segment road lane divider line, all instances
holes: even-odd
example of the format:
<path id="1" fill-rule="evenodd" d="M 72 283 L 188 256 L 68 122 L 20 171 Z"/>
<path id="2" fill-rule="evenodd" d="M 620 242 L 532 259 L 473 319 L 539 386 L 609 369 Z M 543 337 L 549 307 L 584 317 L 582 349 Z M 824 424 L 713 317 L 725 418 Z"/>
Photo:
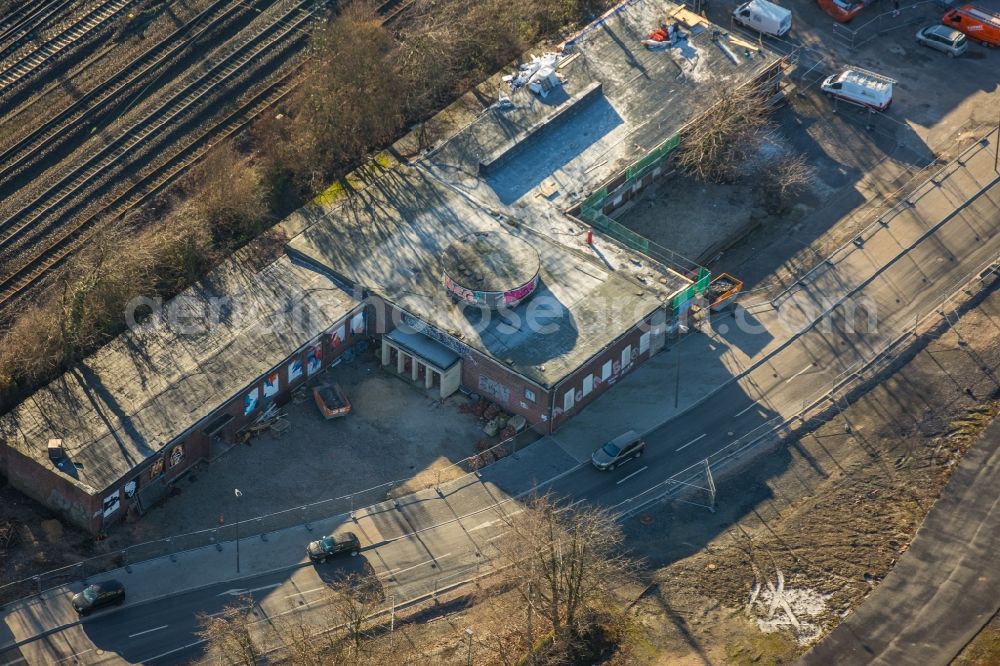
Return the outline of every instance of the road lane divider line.
<path id="1" fill-rule="evenodd" d="M 616 484 L 620 484 L 624 482 L 638 474 L 648 468 L 646 465 L 641 468 L 633 472 L 616 482 Z"/>
<path id="2" fill-rule="evenodd" d="M 798 377 L 807 372 L 813 367 L 813 364 L 810 364 L 786 380 L 785 383 L 787 384 Z"/>
<path id="3" fill-rule="evenodd" d="M 436 562 L 454 554 L 450 552 L 432 559 L 431 559 L 406 568 L 390 570 L 378 575 L 383 576 L 395 576 L 396 574 L 403 573 L 422 566 Z"/>
<path id="4" fill-rule="evenodd" d="M 283 598 L 286 599 L 302 595 L 303 596 L 317 591 L 329 589 L 325 586 L 320 586 L 312 589 L 301 591 L 296 592 L 292 594 L 284 596 Z"/>
<path id="5" fill-rule="evenodd" d="M 88 649 L 84 650 L 63 658 L 59 660 L 55 663 L 61 663 L 69 660 L 79 656 L 93 651 L 93 647 Z"/>
<path id="6" fill-rule="evenodd" d="M 741 416 L 750 410 L 757 406 L 757 402 L 754 402 L 746 408 L 734 415 L 734 418 L 737 418 Z"/>
<path id="7" fill-rule="evenodd" d="M 142 635 L 147 634 L 161 630 L 165 629 L 170 625 L 165 625 L 158 627 L 139 632 L 130 635 L 127 637 L 132 638 L 137 637 Z"/>
<path id="8" fill-rule="evenodd" d="M 699 441 L 707 436 L 707 433 L 703 433 L 703 434 L 683 445 L 675 450 L 678 452 Z"/>

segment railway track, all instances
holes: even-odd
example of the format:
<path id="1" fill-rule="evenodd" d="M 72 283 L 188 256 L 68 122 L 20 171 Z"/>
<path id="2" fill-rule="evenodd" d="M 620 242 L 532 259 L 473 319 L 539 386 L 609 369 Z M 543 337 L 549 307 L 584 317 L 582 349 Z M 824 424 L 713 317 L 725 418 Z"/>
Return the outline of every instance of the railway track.
<path id="1" fill-rule="evenodd" d="M 97 211 L 59 228 L 46 239 L 43 247 L 35 248 L 28 262 L 0 277 L 0 309 L 24 294 L 66 258 L 81 248 L 100 228 L 102 223 L 125 215 L 171 185 L 189 168 L 205 155 L 212 146 L 228 138 L 245 127 L 264 111 L 278 103 L 301 82 L 301 64 L 255 94 L 220 122 L 201 132 L 172 157 L 132 182 L 126 190 L 117 194 Z M 162 108 L 149 114 L 90 159 L 13 216 L 0 223 L 0 253 L 9 248 L 10 242 L 91 181 L 125 155 L 129 149 L 123 147 L 137 135 L 133 135 L 134 128 L 147 121 L 151 123 L 138 130 L 146 137 L 153 133 L 151 126 L 162 127 L 169 121 L 161 122 Z M 389 0 L 377 9 L 384 23 L 390 23 L 415 4 L 417 0 Z M 268 29 L 285 22 L 286 33 L 300 31 L 308 16 L 289 24 L 284 17 L 271 24 Z M 265 51 L 267 47 L 262 45 L 248 58 L 243 59 L 244 64 Z M 288 15 L 310 3 L 303 0 Z M 36 215 L 30 215 L 29 211 L 38 206 L 43 207 Z M 59 191 L 59 187 L 71 188 L 73 192 Z M 56 197 L 47 204 L 46 197 Z M 200 94 L 208 94 L 210 87 Z M 184 102 L 185 109 L 191 103 Z"/>
<path id="2" fill-rule="evenodd" d="M 6 18 L 3 25 L 0 29 L 0 62 L 5 59 L 33 37 L 35 33 L 47 24 L 49 20 L 61 13 L 74 0 L 47 0 L 40 2 L 36 0 L 30 0 Z"/>
<path id="3" fill-rule="evenodd" d="M 301 0 L 293 8 L 261 29 L 236 49 L 213 64 L 191 81 L 172 93 L 155 108 L 92 154 L 89 158 L 60 178 L 29 203 L 0 223 L 0 256 L 7 249 L 13 239 L 38 226 L 40 221 L 50 216 L 71 199 L 84 191 L 86 186 L 113 166 L 125 162 L 131 151 L 136 149 L 223 84 L 233 79 L 257 58 L 263 56 L 269 49 L 297 32 L 313 15 L 307 8 L 313 0 Z"/>
<path id="4" fill-rule="evenodd" d="M 119 211 L 118 216 L 146 202 L 174 183 L 189 168 L 198 161 L 215 145 L 243 129 L 265 110 L 273 106 L 293 90 L 300 80 L 301 68 L 296 68 L 262 90 L 212 129 L 187 144 L 173 160 L 138 180 L 101 210 L 79 221 L 70 228 L 64 229 L 27 265 L 0 279 L 0 308 L 23 294 L 66 258 L 83 247 L 100 228 L 99 222 L 108 220 L 109 211 Z"/>
<path id="5" fill-rule="evenodd" d="M 99 28 L 105 25 L 116 15 L 137 0 L 106 0 L 90 12 L 80 18 L 58 35 L 50 39 L 22 56 L 13 64 L 0 68 L 0 94 L 7 92 L 15 85 L 63 53 Z"/>
<path id="6" fill-rule="evenodd" d="M 205 9 L 101 83 L 78 98 L 65 108 L 0 153 L 0 184 L 10 181 L 17 174 L 46 160 L 58 146 L 67 143 L 80 133 L 88 129 L 95 115 L 105 114 L 129 92 L 140 88 L 163 67 L 167 66 L 189 46 L 203 36 L 211 33 L 221 25 L 256 8 L 247 2 L 234 2 L 230 0 L 217 0 Z"/>

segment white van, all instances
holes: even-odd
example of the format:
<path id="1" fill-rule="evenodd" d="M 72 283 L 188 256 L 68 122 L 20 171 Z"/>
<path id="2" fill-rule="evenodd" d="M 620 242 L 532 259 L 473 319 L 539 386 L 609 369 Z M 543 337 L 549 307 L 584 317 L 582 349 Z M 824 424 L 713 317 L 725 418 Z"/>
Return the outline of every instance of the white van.
<path id="1" fill-rule="evenodd" d="M 882 111 L 888 109 L 892 101 L 894 80 L 879 74 L 859 68 L 853 67 L 825 79 L 821 85 L 822 91 L 833 97 L 839 98 L 852 103 Z"/>
<path id="2" fill-rule="evenodd" d="M 792 15 L 791 11 L 766 0 L 750 0 L 736 9 L 733 14 L 735 22 L 765 34 L 777 37 L 783 36 L 790 30 L 792 23 Z"/>

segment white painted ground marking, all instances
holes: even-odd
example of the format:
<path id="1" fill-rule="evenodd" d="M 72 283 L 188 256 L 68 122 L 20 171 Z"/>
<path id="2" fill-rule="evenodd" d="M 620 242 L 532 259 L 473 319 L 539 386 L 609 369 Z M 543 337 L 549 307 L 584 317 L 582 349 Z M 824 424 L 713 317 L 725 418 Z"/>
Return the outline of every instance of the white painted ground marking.
<path id="1" fill-rule="evenodd" d="M 327 589 L 326 585 L 320 587 L 314 588 L 307 590 L 298 592 L 288 595 L 284 597 L 285 599 L 301 595 L 305 595 L 314 592 Z"/>
<path id="2" fill-rule="evenodd" d="M 812 364 L 810 364 L 788 379 L 787 379 L 785 383 L 789 383 L 796 378 L 800 376 L 808 371 L 812 368 Z"/>
<path id="3" fill-rule="evenodd" d="M 167 628 L 170 625 L 164 625 L 159 627 L 135 633 L 128 636 L 129 638 L 133 638 L 139 636 L 157 631 Z"/>
<path id="4" fill-rule="evenodd" d="M 677 449 L 678 452 L 700 440 L 707 436 L 707 433 L 705 433 L 685 444 Z"/>
<path id="5" fill-rule="evenodd" d="M 56 663 L 61 663 L 87 653 L 93 651 L 93 648 L 90 648 L 61 659 Z"/>
<path id="6" fill-rule="evenodd" d="M 751 405 L 734 415 L 734 418 L 736 418 L 743 415 L 743 414 L 757 406 L 757 402 L 755 402 L 751 404 Z"/>
<path id="7" fill-rule="evenodd" d="M 250 589 L 240 589 L 236 588 L 225 591 L 219 594 L 218 596 L 222 596 L 226 595 L 237 596 L 274 588 L 279 587 L 282 583 L 277 583 Z"/>
<path id="8" fill-rule="evenodd" d="M 11 661 L 5 662 L 4 662 L 3 666 L 13 666 L 11 665 L 16 664 L 27 661 L 24 657 L 19 657 L 16 659 Z"/>
<path id="9" fill-rule="evenodd" d="M 394 575 L 408 571 L 434 562 L 445 558 L 452 555 L 452 553 L 448 553 L 437 557 L 406 568 L 390 570 L 381 575 Z"/>
<path id="10" fill-rule="evenodd" d="M 620 484 L 643 471 L 647 469 L 647 466 L 645 466 L 635 471 L 616 482 L 616 484 Z"/>

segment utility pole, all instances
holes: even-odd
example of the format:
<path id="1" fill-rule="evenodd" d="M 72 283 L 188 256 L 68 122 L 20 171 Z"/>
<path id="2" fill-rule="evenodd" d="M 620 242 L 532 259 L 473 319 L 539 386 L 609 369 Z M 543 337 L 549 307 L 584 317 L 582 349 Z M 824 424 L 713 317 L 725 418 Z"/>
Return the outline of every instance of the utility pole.
<path id="1" fill-rule="evenodd" d="M 240 561 L 239 538 L 239 521 L 240 517 L 238 510 L 240 502 L 239 501 L 243 494 L 239 489 L 234 489 L 235 496 L 237 499 L 236 531 L 236 572 L 240 573 Z"/>

